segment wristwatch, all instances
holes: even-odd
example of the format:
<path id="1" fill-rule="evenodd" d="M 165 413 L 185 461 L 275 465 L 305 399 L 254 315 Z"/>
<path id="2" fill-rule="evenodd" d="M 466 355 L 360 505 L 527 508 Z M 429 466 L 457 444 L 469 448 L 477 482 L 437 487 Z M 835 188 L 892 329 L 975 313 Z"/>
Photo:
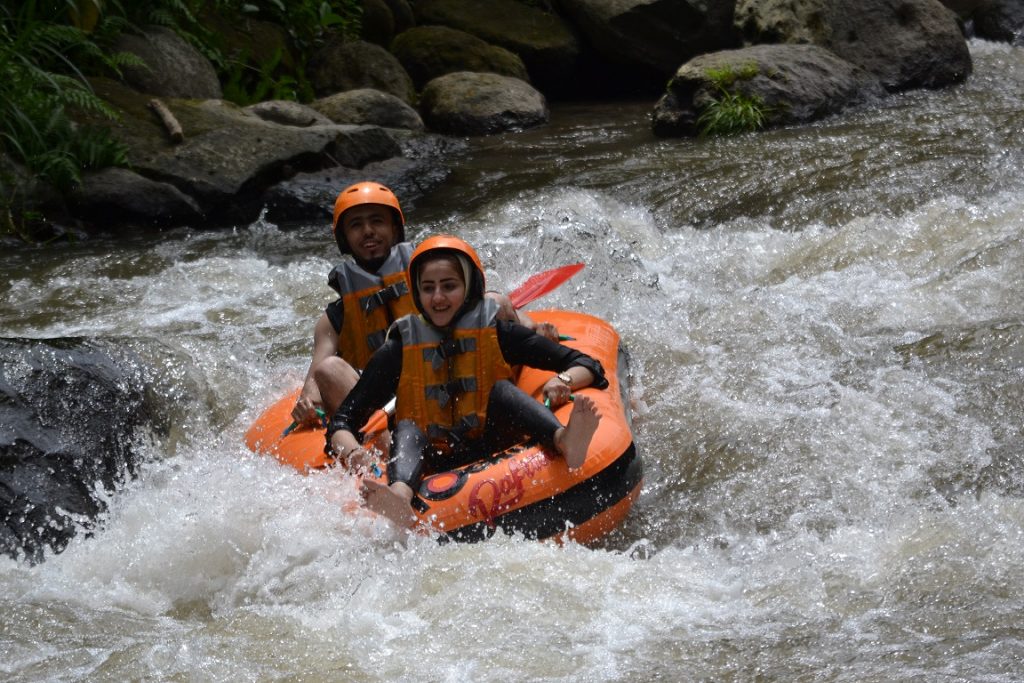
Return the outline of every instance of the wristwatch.
<path id="1" fill-rule="evenodd" d="M 562 371 L 564 372 L 560 372 L 556 375 L 557 379 L 558 379 L 568 386 L 572 387 L 572 378 L 567 371 Z"/>

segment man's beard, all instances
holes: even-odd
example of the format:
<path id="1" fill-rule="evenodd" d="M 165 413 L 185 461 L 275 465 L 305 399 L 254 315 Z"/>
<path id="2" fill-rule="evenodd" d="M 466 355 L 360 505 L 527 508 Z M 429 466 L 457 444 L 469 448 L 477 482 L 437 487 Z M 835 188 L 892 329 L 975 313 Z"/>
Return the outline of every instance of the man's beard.
<path id="1" fill-rule="evenodd" d="M 356 259 L 357 264 L 363 269 L 371 273 L 376 273 L 384 264 L 388 257 L 388 253 L 386 255 L 369 260 Z"/>

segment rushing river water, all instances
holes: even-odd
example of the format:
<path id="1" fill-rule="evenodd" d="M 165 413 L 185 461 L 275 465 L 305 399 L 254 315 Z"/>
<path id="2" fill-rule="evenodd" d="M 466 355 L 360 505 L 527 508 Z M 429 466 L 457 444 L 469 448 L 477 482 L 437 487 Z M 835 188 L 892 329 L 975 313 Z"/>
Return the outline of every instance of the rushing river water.
<path id="1" fill-rule="evenodd" d="M 116 336 L 162 362 L 175 402 L 171 435 L 150 441 L 140 477 L 112 496 L 100 529 L 35 567 L 0 558 L 0 677 L 7 681 L 350 681 L 723 681 L 1017 681 L 1024 677 L 1024 103 L 1024 49 L 974 42 L 975 74 L 961 88 L 896 96 L 877 106 L 810 126 L 722 140 L 657 140 L 648 132 L 649 105 L 558 106 L 545 129 L 475 140 L 444 185 L 406 208 L 413 234 L 454 229 L 479 245 L 493 285 L 511 289 L 527 274 L 580 259 L 588 268 L 542 303 L 599 314 L 617 326 L 632 355 L 635 439 L 647 465 L 644 490 L 625 526 L 598 548 L 562 547 L 505 537 L 470 545 L 401 540 L 385 524 L 340 515 L 337 507 L 356 496 L 351 482 L 337 472 L 304 477 L 246 451 L 240 437 L 260 409 L 301 380 L 313 323 L 330 294 L 324 278 L 336 255 L 324 224 L 285 229 L 262 221 L 230 230 L 142 236 L 0 257 L 0 322 L 6 335 L 45 337 L 76 335 Z"/>

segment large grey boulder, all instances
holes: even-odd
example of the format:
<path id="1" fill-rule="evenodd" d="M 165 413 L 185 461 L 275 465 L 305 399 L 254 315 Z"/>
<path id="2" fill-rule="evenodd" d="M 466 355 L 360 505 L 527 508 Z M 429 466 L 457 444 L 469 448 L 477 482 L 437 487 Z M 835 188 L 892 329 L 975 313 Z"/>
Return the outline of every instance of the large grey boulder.
<path id="1" fill-rule="evenodd" d="M 966 20 L 970 18 L 976 10 L 991 0 L 941 0 L 943 5 L 950 9 L 961 19 Z"/>
<path id="2" fill-rule="evenodd" d="M 254 115 L 263 120 L 285 125 L 300 127 L 306 127 L 314 125 L 330 125 L 333 121 L 311 107 L 297 102 L 286 100 L 268 100 L 244 107 L 244 111 Z"/>
<path id="3" fill-rule="evenodd" d="M 135 472 L 138 462 L 136 430 L 152 425 L 152 407 L 146 397 L 148 379 L 138 358 L 109 341 L 76 338 L 46 340 L 0 339 L 0 553 L 34 562 L 42 560 L 47 550 L 60 552 L 81 526 L 86 528 L 105 507 L 105 497 Z"/>
<path id="4" fill-rule="evenodd" d="M 416 25 L 415 15 L 411 6 L 409 0 L 384 0 L 391 11 L 394 23 L 394 27 L 396 35 Z"/>
<path id="5" fill-rule="evenodd" d="M 544 95 L 522 80 L 496 74 L 457 72 L 436 78 L 428 83 L 421 94 L 420 111 L 429 129 L 442 133 L 460 135 L 483 135 L 537 126 L 548 121 L 548 110 Z"/>
<path id="6" fill-rule="evenodd" d="M 877 76 L 889 91 L 898 91 L 922 87 L 935 88 L 963 81 L 971 72 L 970 54 L 954 13 L 937 0 L 736 0 L 735 21 L 750 43 L 809 43 L 828 48 L 839 56 Z"/>
<path id="7" fill-rule="evenodd" d="M 348 90 L 370 88 L 389 93 L 411 104 L 415 97 L 415 89 L 411 79 L 395 56 L 379 45 L 363 41 L 343 41 L 336 39 L 330 40 L 317 51 L 310 60 L 308 75 L 316 96 L 321 97 Z"/>
<path id="8" fill-rule="evenodd" d="M 1024 30 L 1024 0 L 988 0 L 975 11 L 973 15 L 975 29 L 977 36 L 990 40 L 1020 44 Z"/>
<path id="9" fill-rule="evenodd" d="M 340 93 L 316 100 L 310 105 L 332 123 L 360 125 L 372 125 L 418 131 L 424 130 L 424 123 L 416 110 L 395 96 L 374 89 L 358 89 Z"/>
<path id="10" fill-rule="evenodd" d="M 360 20 L 360 38 L 368 42 L 386 47 L 395 36 L 395 19 L 390 7 L 384 0 L 360 0 L 362 10 Z"/>
<path id="11" fill-rule="evenodd" d="M 207 59 L 170 29 L 157 26 L 145 27 L 143 34 L 122 33 L 115 43 L 114 51 L 135 54 L 146 63 L 147 67 L 129 66 L 123 68 L 124 81 L 135 89 L 150 94 L 169 97 L 201 99 L 218 98 L 222 97 L 222 90 L 214 68 Z"/>
<path id="12" fill-rule="evenodd" d="M 325 227 L 325 235 L 330 229 L 331 209 L 339 191 L 343 188 L 356 182 L 367 180 L 379 182 L 392 189 L 401 199 L 403 208 L 408 214 L 419 198 L 430 192 L 448 178 L 465 147 L 464 141 L 458 138 L 436 135 L 416 135 L 402 139 L 404 156 L 369 163 L 360 168 L 335 167 L 318 171 L 297 173 L 294 177 L 269 188 L 263 197 L 267 220 L 276 222 L 299 217 L 308 221 L 320 221 Z"/>
<path id="13" fill-rule="evenodd" d="M 704 53 L 740 46 L 740 39 L 733 22 L 733 0 L 560 0 L 559 5 L 562 12 L 573 21 L 596 51 L 610 61 L 652 68 L 664 75 L 669 75 L 690 58 Z"/>
<path id="14" fill-rule="evenodd" d="M 490 44 L 505 48 L 521 58 L 534 84 L 542 90 L 555 90 L 565 88 L 573 77 L 580 52 L 578 39 L 566 21 L 556 14 L 513 0 L 418 0 L 414 6 L 419 25 L 439 25 L 454 28 L 476 36 Z"/>
<path id="15" fill-rule="evenodd" d="M 104 338 L 73 337 L 42 339 L 0 338 L 0 553 L 33 561 L 42 560 L 47 550 L 59 552 L 76 533 L 89 532 L 117 489 L 137 472 L 141 459 L 154 451 L 142 447 L 170 434 L 174 426 L 206 417 L 206 411 L 194 414 L 195 405 L 213 405 L 212 395 L 201 373 L 193 372 L 193 360 L 180 350 L 146 337 Z"/>
<path id="16" fill-rule="evenodd" d="M 69 199 L 77 217 L 99 224 L 108 223 L 162 226 L 176 224 L 202 223 L 204 219 L 202 212 L 195 200 L 185 194 L 172 184 L 151 180 L 127 169 L 119 168 L 109 168 L 83 176 L 81 184 Z"/>
<path id="17" fill-rule="evenodd" d="M 430 80 L 449 73 L 463 71 L 495 73 L 529 81 L 528 73 L 521 59 L 507 49 L 490 44 L 479 38 L 463 31 L 442 26 L 423 26 L 413 28 L 396 37 L 390 49 L 409 75 L 418 89 L 422 89 Z"/>
<path id="18" fill-rule="evenodd" d="M 302 128 L 263 120 L 230 103 L 217 100 L 197 101 L 167 98 L 164 102 L 182 126 L 185 140 L 176 146 L 167 141 L 165 132 L 147 107 L 148 99 L 112 81 L 100 79 L 92 82 L 96 92 L 119 111 L 122 120 L 113 125 L 114 134 L 128 145 L 130 166 L 134 172 L 151 180 L 170 184 L 195 201 L 208 220 L 214 222 L 253 220 L 259 211 L 262 193 L 268 188 L 298 172 L 319 169 L 340 164 L 358 169 L 368 162 L 401 155 L 401 148 L 387 131 L 377 126 L 315 125 Z"/>
<path id="19" fill-rule="evenodd" d="M 360 36 L 363 40 L 386 47 L 396 35 L 410 28 L 415 25 L 415 18 L 408 0 L 359 0 L 362 11 L 360 21 Z"/>
<path id="20" fill-rule="evenodd" d="M 824 117 L 857 103 L 884 96 L 885 92 L 876 78 L 823 48 L 811 45 L 762 45 L 698 56 L 681 67 L 669 83 L 666 93 L 657 104 L 652 115 L 652 128 L 659 136 L 690 136 L 698 134 L 698 117 L 712 102 L 724 96 L 722 90 L 760 100 L 764 106 L 766 127 L 805 122 Z M 733 78 L 723 78 L 727 74 Z"/>

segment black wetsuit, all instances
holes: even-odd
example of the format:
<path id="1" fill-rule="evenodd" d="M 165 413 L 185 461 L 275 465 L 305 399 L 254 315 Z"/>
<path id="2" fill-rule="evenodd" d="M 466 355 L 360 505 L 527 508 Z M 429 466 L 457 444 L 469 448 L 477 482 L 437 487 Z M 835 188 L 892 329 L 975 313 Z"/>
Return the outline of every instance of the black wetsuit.
<path id="1" fill-rule="evenodd" d="M 552 447 L 554 434 L 562 425 L 548 409 L 507 380 L 496 382 L 490 394 L 483 437 L 473 442 L 456 444 L 446 456 L 426 450 L 427 440 L 421 429 L 411 420 L 400 421 L 395 428 L 388 471 L 389 482 L 403 481 L 414 488 L 426 465 L 431 472 L 453 467 L 486 453 L 509 447 L 529 435 Z M 345 430 L 355 434 L 375 410 L 383 406 L 396 393 L 402 369 L 403 343 L 397 326 L 392 326 L 384 345 L 375 352 L 356 385 L 331 419 L 327 431 L 328 446 L 334 431 Z M 496 324 L 498 345 L 508 365 L 523 365 L 559 373 L 577 365 L 589 369 L 595 378 L 590 387 L 604 389 L 609 385 L 599 361 L 583 353 L 548 339 L 517 323 L 498 320 Z"/>

